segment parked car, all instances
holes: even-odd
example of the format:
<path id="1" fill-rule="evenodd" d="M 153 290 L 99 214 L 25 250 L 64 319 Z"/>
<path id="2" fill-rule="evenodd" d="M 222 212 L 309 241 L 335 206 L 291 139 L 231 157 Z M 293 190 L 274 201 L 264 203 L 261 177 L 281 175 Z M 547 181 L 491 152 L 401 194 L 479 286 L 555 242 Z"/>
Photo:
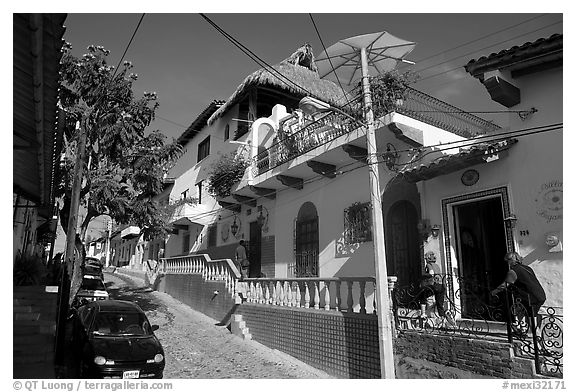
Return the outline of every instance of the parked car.
<path id="1" fill-rule="evenodd" d="M 91 256 L 86 256 L 84 264 L 82 268 L 83 268 L 83 274 L 89 274 L 93 275 L 98 276 L 103 279 L 104 279 L 103 272 L 104 265 L 101 261 L 101 260 L 95 257 Z"/>
<path id="2" fill-rule="evenodd" d="M 77 307 L 85 302 L 100 300 L 105 300 L 109 299 L 109 294 L 106 289 L 104 282 L 100 277 L 92 275 L 84 275 L 82 281 L 80 288 L 76 296 L 75 300 Z"/>
<path id="3" fill-rule="evenodd" d="M 89 275 L 95 276 L 101 279 L 102 280 L 104 280 L 103 269 L 100 265 L 89 264 L 85 264 L 82 268 L 82 272 L 84 276 Z"/>
<path id="4" fill-rule="evenodd" d="M 165 365 L 164 350 L 154 333 L 158 326 L 150 324 L 145 314 L 137 304 L 128 301 L 112 300 L 105 300 L 92 302 L 79 308 L 73 316 L 73 346 L 76 350 L 75 354 L 78 359 L 80 377 L 85 378 L 162 378 Z"/>

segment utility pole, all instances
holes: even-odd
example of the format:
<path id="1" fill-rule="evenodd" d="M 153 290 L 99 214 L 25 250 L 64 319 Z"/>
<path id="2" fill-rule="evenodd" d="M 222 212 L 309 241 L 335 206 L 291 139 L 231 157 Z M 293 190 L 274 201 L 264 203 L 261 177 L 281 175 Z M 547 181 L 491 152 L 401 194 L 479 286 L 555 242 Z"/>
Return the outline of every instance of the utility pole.
<path id="1" fill-rule="evenodd" d="M 389 379 L 395 378 L 395 369 L 393 353 L 393 340 L 390 312 L 390 300 L 388 291 L 387 272 L 384 238 L 383 220 L 380 190 L 379 168 L 377 158 L 377 149 L 368 72 L 368 65 L 366 48 L 362 46 L 361 51 L 362 79 L 365 114 L 367 129 L 367 143 L 370 196 L 372 207 L 373 241 L 375 260 L 376 284 L 376 297 L 380 351 L 380 357 L 382 377 Z"/>
<path id="2" fill-rule="evenodd" d="M 107 230 L 106 249 L 106 253 L 105 266 L 109 268 L 110 262 L 110 243 L 112 227 L 112 220 L 110 217 L 110 219 L 107 223 Z"/>

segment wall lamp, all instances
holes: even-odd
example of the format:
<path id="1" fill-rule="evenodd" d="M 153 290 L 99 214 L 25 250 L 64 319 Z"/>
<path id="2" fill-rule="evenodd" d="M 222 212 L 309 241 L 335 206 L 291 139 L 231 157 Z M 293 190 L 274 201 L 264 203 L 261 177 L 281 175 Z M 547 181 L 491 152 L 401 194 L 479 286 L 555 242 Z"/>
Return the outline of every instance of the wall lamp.
<path id="1" fill-rule="evenodd" d="M 262 230 L 266 232 L 267 231 L 267 227 L 265 227 L 265 225 L 268 221 L 269 215 L 267 208 L 261 205 L 259 206 L 258 207 L 259 215 L 257 216 L 256 221 L 258 225 Z M 263 214 L 263 210 L 265 210 L 265 215 Z"/>
<path id="2" fill-rule="evenodd" d="M 234 237 L 236 237 L 237 232 L 238 234 L 239 226 L 236 219 L 237 218 L 235 214 L 233 222 L 230 227 L 231 232 Z"/>
<path id="3" fill-rule="evenodd" d="M 434 224 L 431 229 L 431 234 L 433 238 L 438 238 L 440 230 L 440 226 L 438 224 Z"/>

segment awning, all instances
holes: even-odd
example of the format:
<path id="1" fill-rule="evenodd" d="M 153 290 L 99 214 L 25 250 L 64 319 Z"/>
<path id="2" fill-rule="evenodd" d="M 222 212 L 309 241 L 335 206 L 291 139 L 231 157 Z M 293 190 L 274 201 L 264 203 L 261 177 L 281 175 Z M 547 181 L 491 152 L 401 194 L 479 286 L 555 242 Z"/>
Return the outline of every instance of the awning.
<path id="1" fill-rule="evenodd" d="M 482 142 L 461 148 L 459 153 L 453 154 L 443 154 L 442 151 L 434 151 L 428 154 L 427 163 L 420 163 L 409 165 L 398 171 L 406 181 L 415 183 L 424 180 L 428 180 L 438 176 L 449 174 L 463 169 L 472 166 L 493 161 L 501 158 L 506 154 L 508 149 L 519 141 L 516 139 L 507 139 L 503 140 Z M 470 142 L 474 142 L 473 138 Z"/>
<path id="2" fill-rule="evenodd" d="M 181 217 L 172 223 L 172 227 L 177 230 L 189 231 L 191 228 L 196 227 L 200 229 L 201 229 L 208 224 L 205 222 L 197 221 L 193 221 L 189 218 L 185 217 Z"/>

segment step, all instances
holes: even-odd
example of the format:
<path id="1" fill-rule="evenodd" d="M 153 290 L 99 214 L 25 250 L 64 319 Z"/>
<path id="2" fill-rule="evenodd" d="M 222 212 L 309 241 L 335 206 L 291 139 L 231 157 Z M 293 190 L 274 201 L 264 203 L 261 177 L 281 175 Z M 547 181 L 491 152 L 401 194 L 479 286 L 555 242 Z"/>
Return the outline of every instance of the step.
<path id="1" fill-rule="evenodd" d="M 13 316 L 13 320 L 16 321 L 39 321 L 41 316 L 40 312 L 31 312 L 27 313 L 14 313 Z"/>
<path id="2" fill-rule="evenodd" d="M 48 307 L 52 307 L 56 308 L 58 302 L 56 297 L 47 297 L 45 296 L 41 298 L 32 298 L 28 297 L 24 298 L 13 298 L 13 306 L 35 306 Z"/>
<path id="3" fill-rule="evenodd" d="M 47 334 L 34 334 L 32 335 L 17 335 L 13 337 L 13 343 L 14 347 L 19 346 L 17 347 L 24 346 L 35 346 L 50 345 L 54 343 L 54 336 Z"/>
<path id="4" fill-rule="evenodd" d="M 54 295 L 58 293 L 58 286 L 13 286 L 13 293 L 16 298 L 23 295 L 43 295 L 47 294 Z"/>
<path id="5" fill-rule="evenodd" d="M 50 345 L 48 346 L 38 346 L 16 347 L 12 348 L 12 356 L 15 358 L 20 358 L 24 361 L 29 362 L 41 362 L 52 361 L 54 358 L 54 345 Z"/>
<path id="6" fill-rule="evenodd" d="M 42 320 L 30 322 L 27 320 L 19 320 L 14 322 L 13 336 L 31 335 L 35 334 L 44 335 L 51 335 L 56 333 L 56 323 Z"/>
<path id="7" fill-rule="evenodd" d="M 23 310 L 15 308 L 13 312 L 13 319 L 17 319 L 16 315 L 22 319 L 24 319 L 20 316 L 27 315 L 33 315 L 37 314 L 41 320 L 56 320 L 57 313 L 56 309 L 50 308 L 45 308 L 30 306 Z M 21 308 L 23 307 L 18 307 Z"/>
<path id="8" fill-rule="evenodd" d="M 39 353 L 35 353 L 31 352 L 30 353 L 26 353 L 16 352 L 13 357 L 14 364 L 31 364 L 50 363 L 54 363 L 54 352 Z"/>
<path id="9" fill-rule="evenodd" d="M 56 375 L 53 364 L 49 363 L 43 363 L 39 364 L 30 364 L 26 366 L 14 365 L 13 374 L 14 379 L 55 379 Z"/>

